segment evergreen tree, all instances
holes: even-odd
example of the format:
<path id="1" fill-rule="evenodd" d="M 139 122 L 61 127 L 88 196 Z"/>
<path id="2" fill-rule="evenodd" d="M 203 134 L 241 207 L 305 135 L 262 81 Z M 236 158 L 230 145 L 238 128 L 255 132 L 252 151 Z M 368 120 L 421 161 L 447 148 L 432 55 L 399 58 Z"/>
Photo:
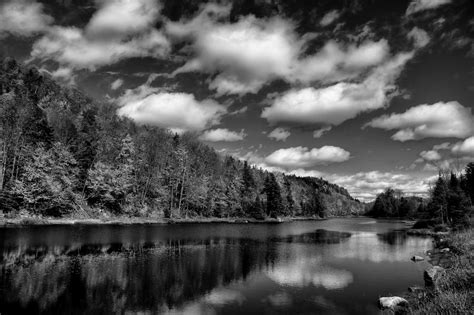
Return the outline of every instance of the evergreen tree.
<path id="1" fill-rule="evenodd" d="M 434 188 L 431 194 L 431 199 L 429 204 L 428 209 L 432 218 L 439 219 L 443 223 L 447 222 L 448 195 L 448 188 L 446 183 L 442 176 L 439 176 Z"/>
<path id="2" fill-rule="evenodd" d="M 274 173 L 269 173 L 266 178 L 264 190 L 267 197 L 266 214 L 271 217 L 275 218 L 280 215 L 281 215 L 283 210 L 281 193 L 279 184 L 277 182 Z"/>

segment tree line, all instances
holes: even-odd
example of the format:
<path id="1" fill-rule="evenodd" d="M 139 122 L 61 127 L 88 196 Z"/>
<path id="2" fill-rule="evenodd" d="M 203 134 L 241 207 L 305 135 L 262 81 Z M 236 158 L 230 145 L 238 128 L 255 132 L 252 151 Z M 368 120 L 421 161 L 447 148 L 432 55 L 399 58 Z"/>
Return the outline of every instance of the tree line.
<path id="1" fill-rule="evenodd" d="M 250 217 L 259 218 L 285 216 L 322 216 L 359 211 L 363 206 L 351 197 L 345 189 L 319 178 L 305 178 L 264 171 L 230 156 L 221 156 L 216 151 L 197 140 L 197 135 L 192 133 L 174 134 L 167 130 L 151 126 L 139 126 L 132 121 L 116 114 L 117 107 L 112 103 L 96 103 L 74 88 L 61 87 L 34 68 L 26 68 L 7 57 L 1 62 L 0 81 L 0 210 L 10 215 L 25 211 L 30 214 L 46 216 L 65 216 L 69 215 L 90 217 L 119 215 L 175 218 L 201 216 L 210 217 Z"/>
<path id="2" fill-rule="evenodd" d="M 469 225 L 470 219 L 474 206 L 474 163 L 467 164 L 463 172 L 459 174 L 452 172 L 440 172 L 438 177 L 432 188 L 428 199 L 411 196 L 405 197 L 400 191 L 389 188 L 378 195 L 368 214 L 375 217 L 404 217 L 425 219 L 432 220 L 438 223 L 454 226 L 464 226 Z"/>

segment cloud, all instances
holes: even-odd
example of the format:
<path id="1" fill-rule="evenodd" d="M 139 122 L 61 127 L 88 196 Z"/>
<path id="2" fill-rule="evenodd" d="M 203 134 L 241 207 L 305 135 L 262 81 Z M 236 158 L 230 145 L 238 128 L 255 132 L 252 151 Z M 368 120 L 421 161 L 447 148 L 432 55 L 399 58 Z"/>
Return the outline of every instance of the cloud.
<path id="1" fill-rule="evenodd" d="M 401 53 L 382 65 L 373 69 L 366 79 L 359 83 L 340 82 L 336 84 L 321 88 L 315 88 L 311 87 L 300 89 L 293 89 L 274 99 L 271 106 L 263 109 L 261 117 L 266 118 L 269 123 L 288 122 L 302 124 L 327 124 L 338 125 L 347 120 L 356 117 L 359 113 L 373 110 L 384 107 L 390 98 L 389 94 L 395 91 L 394 81 L 402 70 L 407 61 L 413 57 L 413 53 Z"/>
<path id="2" fill-rule="evenodd" d="M 420 156 L 423 160 L 428 161 L 437 161 L 441 159 L 441 156 L 438 151 L 434 150 L 429 150 L 427 151 L 422 151 L 420 154 Z"/>
<path id="3" fill-rule="evenodd" d="M 157 17 L 159 8 L 157 3 L 145 0 L 135 1 L 115 0 L 100 2 L 101 5 L 84 29 L 73 27 L 54 26 L 49 28 L 47 33 L 33 44 L 31 55 L 33 59 L 48 60 L 54 60 L 61 65 L 74 69 L 85 69 L 94 70 L 99 67 L 112 64 L 124 59 L 134 57 L 162 57 L 168 54 L 170 50 L 170 44 L 167 38 L 159 31 L 152 27 Z"/>
<path id="4" fill-rule="evenodd" d="M 409 39 L 413 40 L 415 47 L 420 48 L 424 47 L 425 46 L 430 42 L 430 38 L 426 31 L 422 29 L 415 27 L 406 35 Z"/>
<path id="5" fill-rule="evenodd" d="M 215 75 L 209 83 L 209 88 L 217 91 L 218 95 L 256 93 L 266 84 L 279 78 L 291 83 L 298 82 L 308 83 L 316 81 L 327 82 L 334 82 L 344 78 L 354 78 L 369 68 L 379 64 L 388 56 L 389 49 L 387 41 L 382 39 L 377 42 L 367 41 L 357 45 L 346 45 L 333 41 L 327 42 L 320 51 L 313 55 L 302 57 L 310 35 L 298 36 L 293 22 L 279 17 L 260 19 L 250 16 L 241 17 L 236 23 L 222 23 L 223 18 L 229 14 L 228 6 L 209 4 L 202 7 L 200 12 L 192 20 L 167 23 L 166 28 L 168 34 L 176 41 L 188 41 L 194 56 L 183 65 L 174 71 L 173 75 L 188 72 L 201 72 Z"/>
<path id="6" fill-rule="evenodd" d="M 124 81 L 123 80 L 119 78 L 120 79 L 118 79 L 113 82 L 112 83 L 110 87 L 112 90 L 116 90 L 123 85 Z"/>
<path id="7" fill-rule="evenodd" d="M 416 12 L 432 9 L 434 9 L 442 5 L 448 4 L 451 3 L 451 0 L 413 0 L 408 6 L 406 13 L 407 16 Z"/>
<path id="8" fill-rule="evenodd" d="M 400 129 L 391 138 L 398 141 L 417 140 L 427 138 L 447 138 L 451 137 L 460 138 L 466 138 L 474 133 L 474 118 L 470 108 L 464 107 L 455 100 L 450 102 L 440 102 L 430 105 L 426 104 L 415 106 L 400 114 L 384 115 L 373 120 L 365 125 L 375 128 L 379 128 L 389 130 Z"/>
<path id="9" fill-rule="evenodd" d="M 313 137 L 315 138 L 319 138 L 323 136 L 326 133 L 332 129 L 332 127 L 330 126 L 326 126 L 328 127 L 324 127 L 314 131 L 313 133 Z"/>
<path id="10" fill-rule="evenodd" d="M 180 133 L 186 131 L 200 131 L 219 123 L 222 115 L 226 112 L 226 108 L 212 100 L 207 99 L 200 101 L 196 100 L 192 94 L 180 93 L 158 92 L 149 95 L 141 99 L 132 97 L 122 99 L 122 106 L 118 112 L 121 115 L 129 117 L 138 123 L 158 126 L 164 128 Z"/>
<path id="11" fill-rule="evenodd" d="M 276 128 L 268 134 L 268 137 L 273 139 L 277 141 L 286 141 L 286 140 L 291 134 L 291 133 L 288 129 L 280 127 Z"/>
<path id="12" fill-rule="evenodd" d="M 247 112 L 248 108 L 247 106 L 243 106 L 243 107 L 234 111 L 229 113 L 229 115 L 238 115 L 243 114 Z"/>
<path id="13" fill-rule="evenodd" d="M 46 31 L 51 23 L 53 22 L 53 18 L 43 12 L 43 5 L 32 1 L 14 0 L 16 1 L 10 1 L 5 3 L 0 6 L 0 37 L 8 33 L 17 36 L 22 36 L 27 37 Z"/>
<path id="14" fill-rule="evenodd" d="M 347 189 L 352 196 L 361 200 L 368 201 L 375 199 L 376 195 L 390 187 L 398 189 L 409 195 L 426 196 L 430 185 L 435 178 L 435 177 L 426 178 L 426 175 L 422 174 L 421 176 L 389 172 L 371 171 L 369 172 L 360 172 L 355 174 L 345 175 L 331 175 L 325 176 L 328 180 Z"/>
<path id="15" fill-rule="evenodd" d="M 200 140 L 212 142 L 217 142 L 221 141 L 228 142 L 232 142 L 239 141 L 243 140 L 246 136 L 246 134 L 243 129 L 239 132 L 231 131 L 225 128 L 217 128 L 219 129 L 208 130 L 203 133 L 199 138 Z"/>
<path id="16" fill-rule="evenodd" d="M 320 23 L 321 26 L 327 26 L 331 24 L 340 17 L 340 14 L 336 9 L 325 14 L 321 20 Z"/>
<path id="17" fill-rule="evenodd" d="M 474 136 L 468 138 L 461 142 L 456 143 L 452 148 L 452 152 L 457 155 L 460 155 L 474 157 Z"/>
<path id="18" fill-rule="evenodd" d="M 350 157 L 350 153 L 342 148 L 333 146 L 325 146 L 318 148 L 309 149 L 306 147 L 293 147 L 284 149 L 280 149 L 275 151 L 266 157 L 264 161 L 271 166 L 276 166 L 286 168 L 304 168 L 319 165 L 324 165 L 347 161 Z"/>
<path id="19" fill-rule="evenodd" d="M 291 70 L 292 62 L 297 56 L 302 43 L 298 41 L 293 30 L 293 25 L 287 21 L 277 17 L 263 20 L 251 16 L 247 16 L 240 19 L 237 23 L 229 24 L 223 24 L 219 23 L 193 31 L 194 41 L 193 46 L 196 56 L 174 72 L 174 74 L 192 71 L 198 71 L 210 73 L 218 73 L 217 77 L 211 82 L 210 87 L 221 94 L 235 94 L 256 93 L 267 81 L 286 74 Z"/>
<path id="20" fill-rule="evenodd" d="M 159 3 L 155 1 L 141 0 L 112 0 L 108 1 L 98 1 L 100 7 L 98 11 L 93 15 L 85 29 L 88 36 L 105 39 L 110 37 L 121 38 L 126 35 L 136 34 L 150 29 L 158 18 L 160 10 Z"/>

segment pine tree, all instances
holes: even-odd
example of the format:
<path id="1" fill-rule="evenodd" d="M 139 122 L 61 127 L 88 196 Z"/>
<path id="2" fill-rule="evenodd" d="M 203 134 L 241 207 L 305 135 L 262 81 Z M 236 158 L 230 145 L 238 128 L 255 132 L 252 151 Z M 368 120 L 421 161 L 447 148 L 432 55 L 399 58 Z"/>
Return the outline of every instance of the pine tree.
<path id="1" fill-rule="evenodd" d="M 429 211 L 432 218 L 438 219 L 443 223 L 447 223 L 448 194 L 448 188 L 446 183 L 442 176 L 439 176 L 431 195 L 431 200 L 428 206 Z"/>
<path id="2" fill-rule="evenodd" d="M 277 182 L 274 173 L 269 173 L 266 178 L 264 190 L 266 194 L 267 198 L 267 202 L 266 211 L 267 215 L 275 218 L 282 214 L 283 210 L 281 193 L 279 184 Z"/>

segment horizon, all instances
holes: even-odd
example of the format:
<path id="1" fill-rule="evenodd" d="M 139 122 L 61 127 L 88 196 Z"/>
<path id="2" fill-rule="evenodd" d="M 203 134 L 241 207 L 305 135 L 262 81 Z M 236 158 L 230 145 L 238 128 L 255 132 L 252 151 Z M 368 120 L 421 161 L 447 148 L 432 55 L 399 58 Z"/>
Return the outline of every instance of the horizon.
<path id="1" fill-rule="evenodd" d="M 431 2 L 421 0 L 369 3 L 337 1 L 321 1 L 317 3 L 274 1 L 235 2 L 155 1 L 89 1 L 80 5 L 70 2 L 0 1 L 0 29 L 1 53 L 48 73 L 58 82 L 77 87 L 99 102 L 112 102 L 119 105 L 118 113 L 139 123 L 156 126 L 180 133 L 187 131 L 197 133 L 200 139 L 221 153 L 231 155 L 264 169 L 302 176 L 320 177 L 347 189 L 352 196 L 365 202 L 373 201 L 377 194 L 389 187 L 402 190 L 405 194 L 425 197 L 432 180 L 438 176 L 439 169 L 462 169 L 467 162 L 474 160 L 474 45 L 470 36 L 474 27 L 474 5 L 469 1 L 436 0 Z"/>

